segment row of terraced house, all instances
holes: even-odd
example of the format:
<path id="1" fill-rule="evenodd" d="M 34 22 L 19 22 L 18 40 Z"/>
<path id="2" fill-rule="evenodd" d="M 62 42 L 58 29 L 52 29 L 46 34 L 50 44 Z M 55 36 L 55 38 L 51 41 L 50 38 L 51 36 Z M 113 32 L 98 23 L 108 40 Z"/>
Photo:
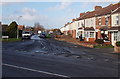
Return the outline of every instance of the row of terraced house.
<path id="1" fill-rule="evenodd" d="M 60 28 L 61 32 L 62 32 L 66 35 L 72 35 L 73 38 L 79 38 L 79 36 L 83 36 L 82 37 L 84 41 L 93 42 L 97 39 L 103 39 L 105 43 L 106 42 L 111 43 L 114 47 L 114 45 L 116 41 L 120 41 L 120 3 L 115 3 L 117 4 L 111 4 L 105 7 L 97 6 L 95 6 L 93 11 L 89 11 L 84 13 L 80 13 L 80 17 L 75 19 L 72 19 L 72 22 L 69 22 L 62 27 Z"/>

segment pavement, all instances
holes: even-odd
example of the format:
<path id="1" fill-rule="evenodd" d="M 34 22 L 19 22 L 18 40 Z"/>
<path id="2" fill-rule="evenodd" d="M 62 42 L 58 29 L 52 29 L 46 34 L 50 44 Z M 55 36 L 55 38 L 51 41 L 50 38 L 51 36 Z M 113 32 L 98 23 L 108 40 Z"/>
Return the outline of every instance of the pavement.
<path id="1" fill-rule="evenodd" d="M 13 42 L 9 43 L 5 42 L 2 44 L 2 76 L 5 77 L 63 77 L 67 78 L 76 77 L 118 77 L 118 64 L 120 63 L 118 60 L 118 54 L 114 54 L 113 51 L 114 50 L 110 48 L 108 49 L 99 49 L 84 47 L 70 43 L 65 42 L 61 41 L 58 41 L 54 39 L 50 39 L 40 38 L 36 35 L 33 35 L 30 40 L 25 40 L 18 42 Z"/>

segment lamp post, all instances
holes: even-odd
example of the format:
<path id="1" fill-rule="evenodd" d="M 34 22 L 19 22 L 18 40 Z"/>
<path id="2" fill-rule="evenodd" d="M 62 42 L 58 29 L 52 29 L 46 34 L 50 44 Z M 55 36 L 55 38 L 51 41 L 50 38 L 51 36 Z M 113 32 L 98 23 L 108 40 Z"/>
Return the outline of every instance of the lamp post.
<path id="1" fill-rule="evenodd" d="M 19 37 L 19 30 L 17 26 L 17 40 Z M 23 16 L 19 16 L 18 19 L 18 26 L 19 24 L 19 19 Z"/>

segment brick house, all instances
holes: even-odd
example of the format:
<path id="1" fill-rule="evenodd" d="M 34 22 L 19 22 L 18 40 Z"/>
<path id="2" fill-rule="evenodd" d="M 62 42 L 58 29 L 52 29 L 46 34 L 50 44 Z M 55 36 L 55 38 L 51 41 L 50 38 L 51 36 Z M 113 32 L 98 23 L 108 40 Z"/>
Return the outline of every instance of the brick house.
<path id="1" fill-rule="evenodd" d="M 1 24 L 2 28 L 1 32 L 2 30 L 2 34 L 3 36 L 7 35 L 7 32 L 8 24 Z"/>
<path id="2" fill-rule="evenodd" d="M 98 14 L 100 9 L 102 9 L 102 7 L 98 6 L 96 6 L 94 11 L 89 12 L 91 11 L 89 11 L 85 13 L 81 13 L 80 16 L 77 21 L 78 21 L 77 32 L 77 36 L 75 37 L 77 37 L 82 34 L 82 35 L 84 39 L 84 41 L 87 41 L 92 42 L 96 40 L 96 14 Z"/>
<path id="3" fill-rule="evenodd" d="M 119 11 L 118 13 L 119 9 L 117 10 L 116 10 L 120 5 L 120 3 L 116 3 L 118 4 L 111 4 L 108 6 L 103 8 L 100 6 L 95 6 L 95 7 L 94 11 L 89 11 L 85 13 L 80 14 L 80 16 L 77 20 L 76 36 L 77 39 L 78 37 L 78 36 L 82 34 L 83 38 L 84 36 L 84 41 L 87 41 L 92 42 L 96 40 L 97 39 L 102 39 L 106 42 L 112 42 L 113 36 L 113 34 L 111 37 L 111 32 L 108 31 L 109 28 L 111 28 L 110 30 L 112 29 L 111 26 L 112 28 L 112 23 L 110 22 L 115 21 L 111 19 L 111 16 L 113 16 L 113 13 L 112 13 L 115 9 L 117 13 L 116 15 L 118 15 Z"/>
<path id="4" fill-rule="evenodd" d="M 112 17 L 115 15 L 116 12 L 118 13 L 116 14 L 117 16 L 119 12 L 118 11 L 119 10 L 116 11 L 116 8 L 117 10 L 120 6 L 120 3 L 116 3 L 118 4 L 110 4 L 109 6 L 102 8 L 100 12 L 97 14 L 96 19 L 96 28 L 97 30 L 96 35 L 96 39 L 103 39 L 105 43 L 106 42 L 110 42 L 113 44 L 111 45 L 115 45 L 113 43 L 113 39 L 114 37 L 112 32 L 110 32 L 108 31 L 113 29 L 110 27 L 114 27 L 115 26 L 111 23 L 116 19 Z M 114 15 L 113 13 L 114 11 Z"/>
<path id="5" fill-rule="evenodd" d="M 61 32 L 65 34 L 66 35 L 71 35 L 74 39 L 76 36 L 76 23 L 74 18 L 72 21 L 73 22 L 69 22 L 66 24 L 61 28 L 60 27 Z"/>
<path id="6" fill-rule="evenodd" d="M 23 25 L 18 25 L 18 29 L 20 30 L 24 30 L 25 28 L 25 26 Z"/>
<path id="7" fill-rule="evenodd" d="M 85 13 L 80 13 L 80 17 L 73 20 L 72 22 L 65 25 L 66 29 L 63 30 L 67 33 L 69 33 L 69 32 L 74 36 L 71 37 L 73 37 L 75 36 L 73 35 L 77 35 L 75 37 L 77 38 L 79 38 L 80 35 L 82 35 L 82 37 L 84 40 L 85 41 L 93 42 L 97 39 L 102 39 L 105 41 L 103 42 L 110 43 L 111 43 L 113 46 L 116 41 L 120 41 L 120 3 L 115 3 L 117 4 L 111 4 L 107 6 L 102 8 L 101 6 L 95 6 L 93 11 L 89 11 Z M 75 29 L 76 34 L 73 33 L 73 27 L 77 28 L 76 29 L 76 31 Z"/>

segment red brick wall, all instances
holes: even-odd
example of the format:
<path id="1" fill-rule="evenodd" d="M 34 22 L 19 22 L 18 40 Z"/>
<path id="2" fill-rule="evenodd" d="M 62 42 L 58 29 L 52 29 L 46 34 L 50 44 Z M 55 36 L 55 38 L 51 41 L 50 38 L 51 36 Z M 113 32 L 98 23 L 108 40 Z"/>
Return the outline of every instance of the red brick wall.
<path id="1" fill-rule="evenodd" d="M 98 35 L 97 38 L 100 39 L 101 37 L 101 31 L 98 31 Z"/>
<path id="2" fill-rule="evenodd" d="M 76 30 L 72 30 L 72 37 L 75 38 L 76 36 Z"/>
<path id="3" fill-rule="evenodd" d="M 84 40 L 85 41 L 87 41 L 85 37 Z"/>
<path id="4" fill-rule="evenodd" d="M 94 42 L 95 40 L 95 38 L 89 38 L 89 42 Z"/>
<path id="5" fill-rule="evenodd" d="M 109 25 L 108 27 L 110 28 L 111 26 L 111 17 L 108 19 Z"/>
<path id="6" fill-rule="evenodd" d="M 105 23 L 106 20 L 105 17 L 101 17 L 101 23 L 102 25 L 106 25 L 106 21 Z"/>

